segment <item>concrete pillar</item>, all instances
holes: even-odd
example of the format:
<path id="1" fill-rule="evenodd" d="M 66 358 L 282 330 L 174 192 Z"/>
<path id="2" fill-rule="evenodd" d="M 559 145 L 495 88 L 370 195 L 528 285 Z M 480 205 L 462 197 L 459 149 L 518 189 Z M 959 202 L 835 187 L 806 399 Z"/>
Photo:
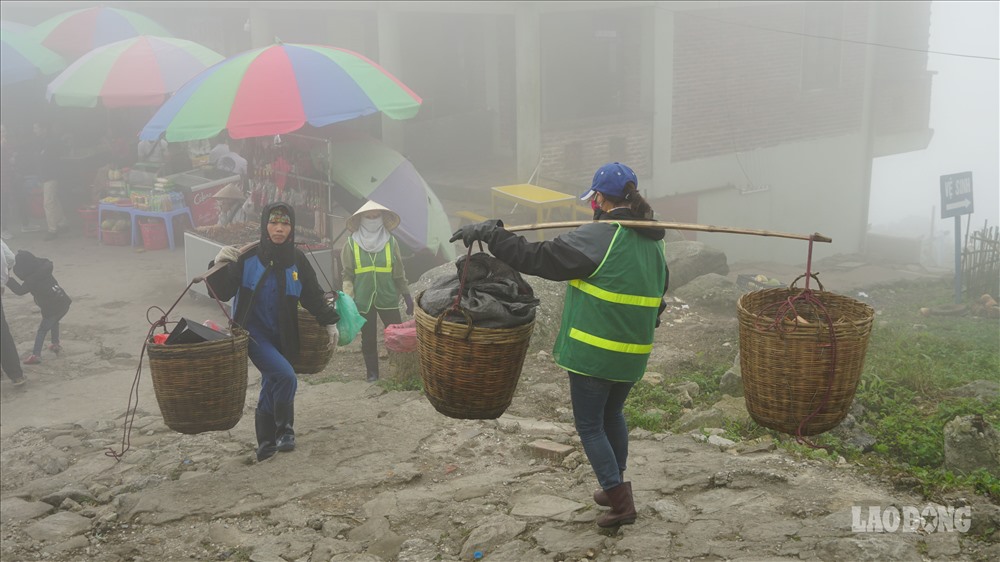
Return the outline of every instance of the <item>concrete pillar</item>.
<path id="1" fill-rule="evenodd" d="M 378 54 L 376 62 L 405 83 L 406 81 L 399 74 L 402 70 L 402 56 L 400 42 L 400 14 L 395 10 L 382 4 L 378 9 L 377 24 L 378 46 Z M 406 152 L 403 122 L 386 117 L 383 113 L 381 120 L 382 128 L 382 141 L 387 145 L 405 154 Z"/>
<path id="2" fill-rule="evenodd" d="M 538 164 L 541 151 L 541 98 L 540 21 L 538 11 L 530 4 L 526 3 L 518 6 L 515 17 L 515 72 L 517 105 L 516 110 L 516 156 L 517 176 L 520 181 L 527 181 Z"/>
<path id="3" fill-rule="evenodd" d="M 500 128 L 500 107 L 499 92 L 500 86 L 498 40 L 498 25 L 496 19 L 486 20 L 483 39 L 484 45 L 484 62 L 486 105 L 491 114 L 491 122 L 492 140 L 491 145 L 493 154 L 497 153 L 497 147 L 502 146 L 502 140 Z"/>
<path id="4" fill-rule="evenodd" d="M 870 208 L 871 183 L 874 154 L 874 123 L 872 112 L 875 92 L 874 88 L 876 61 L 878 54 L 878 49 L 874 46 L 880 39 L 878 31 L 878 3 L 868 3 L 869 12 L 867 36 L 868 42 L 865 59 L 865 82 L 863 100 L 861 131 L 864 137 L 864 141 L 861 147 L 862 171 L 860 196 L 861 200 L 861 205 L 857 227 L 857 247 L 852 249 L 859 252 L 864 251 L 868 228 L 868 220 Z"/>
<path id="5" fill-rule="evenodd" d="M 652 100 L 653 122 L 652 145 L 652 177 L 645 191 L 648 197 L 655 198 L 667 195 L 673 191 L 670 187 L 672 147 L 672 128 L 674 40 L 674 14 L 670 10 L 653 8 L 650 29 L 643 28 L 643 53 L 648 53 L 649 62 L 643 61 L 644 74 L 652 77 Z M 647 50 L 646 40 L 650 43 Z"/>
<path id="6" fill-rule="evenodd" d="M 268 10 L 260 7 L 250 7 L 250 25 L 251 47 L 254 49 L 268 46 L 274 43 L 274 37 L 272 27 L 270 21 Z"/>

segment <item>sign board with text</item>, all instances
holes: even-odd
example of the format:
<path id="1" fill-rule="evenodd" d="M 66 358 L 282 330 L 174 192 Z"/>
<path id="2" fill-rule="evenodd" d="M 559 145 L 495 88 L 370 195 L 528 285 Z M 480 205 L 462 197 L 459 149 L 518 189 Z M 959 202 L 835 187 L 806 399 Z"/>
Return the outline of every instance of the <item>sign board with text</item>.
<path id="1" fill-rule="evenodd" d="M 941 206 L 941 219 L 973 213 L 973 194 L 972 171 L 940 176 Z"/>

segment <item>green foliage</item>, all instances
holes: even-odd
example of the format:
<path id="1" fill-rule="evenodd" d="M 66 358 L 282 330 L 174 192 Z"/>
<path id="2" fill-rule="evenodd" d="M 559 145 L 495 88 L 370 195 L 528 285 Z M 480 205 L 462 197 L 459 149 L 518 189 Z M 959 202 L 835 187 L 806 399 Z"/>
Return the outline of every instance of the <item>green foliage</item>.
<path id="1" fill-rule="evenodd" d="M 713 404 L 721 398 L 719 391 L 719 380 L 732 362 L 732 357 L 714 356 L 699 352 L 694 359 L 683 364 L 679 373 L 669 380 L 657 385 L 651 385 L 643 381 L 638 382 L 633 388 L 625 404 L 624 411 L 629 428 L 640 428 L 655 432 L 665 432 L 681 417 L 683 408 L 679 401 L 676 393 L 666 388 L 671 384 L 683 381 L 698 383 L 700 393 L 692 399 L 696 405 Z M 652 370 L 667 370 L 654 368 Z"/>
<path id="2" fill-rule="evenodd" d="M 949 302 L 952 290 L 950 284 L 935 281 L 870 291 L 881 313 L 870 338 L 865 367 L 854 399 L 867 410 L 857 422 L 878 440 L 873 452 L 863 462 L 907 474 L 920 482 L 919 491 L 930 497 L 950 490 L 963 489 L 999 498 L 998 480 L 984 471 L 960 477 L 943 468 L 944 426 L 955 417 L 978 414 L 995 427 L 1000 427 L 1000 398 L 986 403 L 976 399 L 954 397 L 949 390 L 976 380 L 995 380 L 1000 368 L 1000 329 L 994 320 L 971 317 L 921 316 L 919 309 Z"/>
<path id="3" fill-rule="evenodd" d="M 381 387 L 389 391 L 416 391 L 423 392 L 423 383 L 421 377 L 412 377 L 403 381 L 386 379 L 379 379 L 377 384 Z"/>
<path id="4" fill-rule="evenodd" d="M 624 408 L 626 419 L 630 428 L 640 428 L 655 432 L 663 432 L 680 416 L 681 406 L 674 394 L 670 392 L 662 385 L 653 385 L 640 381 L 633 388 L 629 395 Z M 663 412 L 659 414 L 650 412 L 658 412 Z"/>

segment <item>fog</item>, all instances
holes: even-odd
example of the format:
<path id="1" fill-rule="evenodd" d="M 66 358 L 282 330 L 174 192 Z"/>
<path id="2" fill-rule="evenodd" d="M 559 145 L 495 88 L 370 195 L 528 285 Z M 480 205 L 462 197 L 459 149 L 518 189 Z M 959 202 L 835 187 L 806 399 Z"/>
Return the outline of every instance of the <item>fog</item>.
<path id="1" fill-rule="evenodd" d="M 981 228 L 984 222 L 996 227 L 1000 205 L 1000 161 L 1000 76 L 998 27 L 1000 20 L 997 2 L 968 2 L 936 1 L 931 4 L 930 50 L 954 54 L 931 53 L 928 57 L 928 69 L 937 73 L 933 80 L 930 121 L 934 134 L 929 147 L 925 150 L 876 159 L 873 167 L 871 204 L 869 218 L 873 230 L 903 236 L 928 236 L 954 230 L 954 218 L 941 219 L 939 176 L 968 171 L 973 171 L 974 208 L 970 223 L 973 229 Z M 958 55 L 970 55 L 993 58 L 972 58 Z M 964 215 L 962 223 L 964 228 L 969 217 Z"/>
<path id="2" fill-rule="evenodd" d="M 369 118 L 361 124 L 410 158 L 443 200 L 479 180 L 486 187 L 534 178 L 565 191 L 579 192 L 599 164 L 612 159 L 632 164 L 652 197 L 697 194 L 700 201 L 691 209 L 671 201 L 672 220 L 801 231 L 842 227 L 847 232 L 829 232 L 845 245 L 829 251 L 849 252 L 862 247 L 866 208 L 870 231 L 910 237 L 941 237 L 954 227 L 952 219 L 940 220 L 940 175 L 972 171 L 976 204 L 971 226 L 997 225 L 1000 212 L 1000 86 L 997 2 L 931 1 L 928 55 L 923 49 L 925 12 L 900 10 L 913 28 L 891 32 L 914 44 L 871 46 L 863 42 L 868 16 L 859 3 L 709 2 L 563 3 L 335 2 L 107 2 L 103 4 L 142 13 L 184 37 L 230 56 L 279 37 L 286 42 L 328 44 L 357 51 L 376 60 L 425 99 L 417 117 L 403 124 Z M 850 146 L 863 112 L 852 106 L 866 78 L 858 68 L 874 50 L 895 48 L 910 52 L 912 67 L 899 71 L 904 82 L 926 69 L 932 71 L 929 126 L 934 132 L 926 149 L 874 159 L 868 202 L 859 202 L 867 186 L 858 186 L 854 168 L 864 166 Z M 33 26 L 59 13 L 99 3 L 4 1 L 2 18 Z M 805 185 L 820 185 L 830 200 L 817 203 L 837 220 L 807 222 L 787 203 Z M 819 80 L 818 90 L 831 89 L 822 72 L 803 64 L 807 54 L 837 65 L 832 90 L 844 90 L 826 98 L 844 106 L 798 103 L 808 95 L 806 81 Z M 738 42 L 780 59 L 774 79 L 784 91 L 769 90 L 772 68 L 745 67 Z M 708 76 L 712 99 L 698 106 L 700 91 L 689 84 Z M 907 108 L 908 134 L 923 135 L 921 117 Z M 726 240 L 726 251 L 751 257 L 747 242 Z M 665 21 L 673 33 L 672 44 L 649 33 Z M 705 49 L 701 32 L 717 34 L 719 49 Z M 9 100 L 3 103 L 6 123 L 18 117 Z M 831 193 L 839 184 L 854 182 L 841 199 Z M 922 94 L 902 90 L 890 94 L 919 99 Z M 831 13 L 845 23 L 829 27 Z M 846 114 L 845 127 L 829 126 Z M 539 68 L 518 68 L 523 60 Z"/>

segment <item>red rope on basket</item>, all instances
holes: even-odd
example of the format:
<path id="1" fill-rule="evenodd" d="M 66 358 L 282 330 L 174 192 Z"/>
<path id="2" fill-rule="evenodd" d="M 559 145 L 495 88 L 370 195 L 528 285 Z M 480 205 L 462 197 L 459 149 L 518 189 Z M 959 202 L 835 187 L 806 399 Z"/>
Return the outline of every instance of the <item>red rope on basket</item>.
<path id="1" fill-rule="evenodd" d="M 808 415 L 801 421 L 796 431 L 796 441 L 815 449 L 823 449 L 831 453 L 832 447 L 816 445 L 801 433 L 807 423 L 826 407 L 829 401 L 836 372 L 837 345 L 833 320 L 822 301 L 817 297 L 809 286 L 810 279 L 813 275 L 811 269 L 812 252 L 814 240 L 812 235 L 809 240 L 807 263 L 805 277 L 805 288 L 797 295 L 763 308 L 758 314 L 758 321 L 765 317 L 773 318 L 767 329 L 783 333 L 793 332 L 799 326 L 798 315 L 795 306 L 797 302 L 805 302 L 820 310 L 826 322 L 830 339 L 831 358 L 829 371 L 826 378 L 827 382 L 826 390 L 820 404 Z M 795 325 L 786 328 L 781 321 L 788 316 L 795 317 Z M 767 313 L 773 310 L 773 317 Z"/>
<path id="2" fill-rule="evenodd" d="M 128 404 L 123 425 L 123 434 L 121 446 L 121 450 L 117 451 L 110 447 L 106 448 L 105 455 L 114 458 L 118 463 L 131 446 L 130 438 L 139 399 L 138 386 L 142 370 L 142 362 L 149 341 L 153 338 L 153 333 L 157 327 L 163 327 L 166 334 L 165 326 L 170 322 L 166 319 L 196 281 L 192 280 L 173 304 L 157 321 L 149 321 L 149 311 L 156 309 L 162 311 L 160 307 L 154 305 L 148 308 L 146 312 L 147 321 L 151 324 L 143 343 L 139 356 L 139 362 L 130 391 Z M 212 289 L 210 285 L 206 282 L 209 291 L 220 307 L 230 324 L 230 330 L 234 326 L 233 321 Z M 133 398 L 135 403 L 133 407 Z"/>

